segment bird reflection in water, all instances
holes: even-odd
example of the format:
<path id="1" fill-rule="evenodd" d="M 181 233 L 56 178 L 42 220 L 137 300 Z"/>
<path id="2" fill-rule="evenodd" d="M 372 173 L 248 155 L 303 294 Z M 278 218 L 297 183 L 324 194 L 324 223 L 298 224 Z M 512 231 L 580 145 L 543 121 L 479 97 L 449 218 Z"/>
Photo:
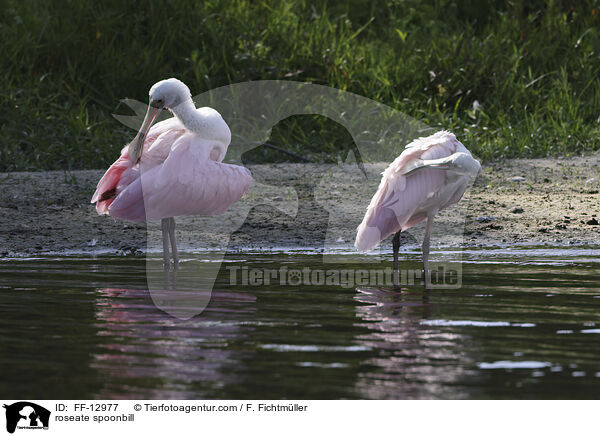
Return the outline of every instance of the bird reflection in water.
<path id="1" fill-rule="evenodd" d="M 355 388 L 361 398 L 372 399 L 407 399 L 448 398 L 459 399 L 467 396 L 458 389 L 466 378 L 473 375 L 474 360 L 466 351 L 467 347 L 461 346 L 462 336 L 431 326 L 425 325 L 421 322 L 438 314 L 444 309 L 437 302 L 441 295 L 432 295 L 432 291 L 414 291 L 403 289 L 358 288 L 355 300 L 365 305 L 356 306 L 357 316 L 360 320 L 358 326 L 366 328 L 371 332 L 357 336 L 359 345 L 379 350 L 378 354 L 367 359 L 362 365 L 367 369 L 358 376 Z"/>
<path id="2" fill-rule="evenodd" d="M 359 306 L 359 309 L 364 309 L 364 313 L 368 313 L 368 319 L 378 320 L 399 318 L 404 315 L 419 316 L 422 318 L 431 318 L 433 307 L 430 303 L 431 290 L 425 290 L 419 293 L 412 293 L 405 289 L 396 288 L 392 289 L 359 287 L 354 300 L 368 304 L 367 306 Z"/>
<path id="3" fill-rule="evenodd" d="M 247 342 L 254 328 L 246 322 L 254 316 L 256 298 L 252 295 L 214 289 L 209 303 L 201 315 L 185 320 L 178 319 L 157 308 L 148 289 L 105 288 L 97 291 L 96 317 L 99 335 L 103 340 L 98 351 L 94 356 L 94 367 L 101 373 L 105 387 L 97 393 L 98 398 L 168 398 L 189 399 L 203 397 L 218 397 L 218 391 L 226 385 L 239 383 L 244 373 L 243 364 L 236 370 L 230 369 L 230 363 L 240 360 L 240 354 L 231 343 Z M 164 274 L 165 294 L 177 292 L 177 271 L 170 270 Z"/>

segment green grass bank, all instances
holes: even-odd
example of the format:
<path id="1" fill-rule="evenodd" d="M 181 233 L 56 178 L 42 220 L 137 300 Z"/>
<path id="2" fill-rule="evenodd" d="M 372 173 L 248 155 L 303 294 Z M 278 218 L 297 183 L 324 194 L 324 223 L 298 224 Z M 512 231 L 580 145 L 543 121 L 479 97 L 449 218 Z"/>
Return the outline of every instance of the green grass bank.
<path id="1" fill-rule="evenodd" d="M 103 168 L 113 161 L 134 133 L 111 117 L 111 113 L 130 113 L 118 100 L 127 97 L 145 101 L 149 87 L 159 79 L 176 76 L 188 84 L 194 95 L 216 87 L 249 80 L 271 79 L 309 81 L 353 92 L 386 104 L 430 125 L 450 129 L 483 160 L 578 154 L 600 149 L 600 1 L 426 1 L 406 0 L 331 2 L 234 0 L 125 2 L 119 1 L 63 1 L 0 0 L 3 16 L 0 21 L 0 171 Z M 285 126 L 274 131 L 271 143 L 319 161 L 331 161 L 350 138 L 339 126 L 318 116 L 286 120 Z M 268 149 L 261 158 L 267 161 L 289 158 Z"/>

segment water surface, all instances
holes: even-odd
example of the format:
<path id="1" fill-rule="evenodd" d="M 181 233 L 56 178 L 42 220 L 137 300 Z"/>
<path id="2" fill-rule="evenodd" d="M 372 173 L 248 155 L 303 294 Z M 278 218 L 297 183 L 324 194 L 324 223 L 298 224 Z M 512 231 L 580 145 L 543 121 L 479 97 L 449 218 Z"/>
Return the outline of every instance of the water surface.
<path id="1" fill-rule="evenodd" d="M 387 287 L 297 286 L 230 284 L 230 265 L 254 268 L 324 268 L 319 254 L 228 253 L 206 311 L 184 322 L 155 308 L 145 282 L 145 260 L 140 257 L 48 257 L 0 260 L 0 396 L 6 398 L 77 399 L 156 398 L 379 399 L 600 398 L 600 289 L 598 285 L 598 262 L 592 248 L 471 250 L 464 253 L 462 289 L 424 292 L 418 285 L 397 290 Z M 403 262 L 403 267 L 418 268 L 420 256 L 416 251 Z M 349 262 L 344 268 L 362 268 Z"/>

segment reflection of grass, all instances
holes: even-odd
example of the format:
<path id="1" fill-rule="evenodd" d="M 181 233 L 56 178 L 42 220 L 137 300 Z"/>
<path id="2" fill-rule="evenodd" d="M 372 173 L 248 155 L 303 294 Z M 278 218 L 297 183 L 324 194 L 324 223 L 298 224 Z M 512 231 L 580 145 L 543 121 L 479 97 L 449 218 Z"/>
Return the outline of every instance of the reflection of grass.
<path id="1" fill-rule="evenodd" d="M 189 84 L 194 94 L 222 85 L 248 80 L 271 79 L 310 81 L 354 92 L 378 100 L 430 125 L 452 129 L 482 158 L 572 153 L 598 148 L 600 101 L 600 8 L 592 8 L 593 1 L 522 2 L 499 2 L 495 0 L 434 1 L 340 2 L 340 6 L 311 6 L 302 1 L 251 2 L 247 0 L 194 2 L 190 1 L 137 3 L 123 2 L 27 2 L 5 0 L 0 31 L 1 66 L 0 113 L 0 170 L 105 167 L 134 133 L 110 117 L 124 96 L 143 100 L 152 82 L 175 75 Z M 271 141 L 303 155 L 304 139 L 319 137 L 323 143 L 312 145 L 323 153 L 336 154 L 341 145 L 329 140 L 335 129 L 323 118 L 301 117 L 290 122 L 290 128 L 279 129 Z M 311 135 L 310 131 L 330 130 L 329 134 Z"/>

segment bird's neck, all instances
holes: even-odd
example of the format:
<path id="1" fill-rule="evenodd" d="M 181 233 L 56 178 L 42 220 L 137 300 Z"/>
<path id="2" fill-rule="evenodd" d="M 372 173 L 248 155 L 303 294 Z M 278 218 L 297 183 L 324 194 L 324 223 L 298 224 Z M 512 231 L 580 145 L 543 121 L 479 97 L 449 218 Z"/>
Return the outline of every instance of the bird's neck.
<path id="1" fill-rule="evenodd" d="M 174 113 L 174 114 L 182 123 L 186 129 L 191 131 L 194 133 L 199 134 L 202 129 L 202 118 L 196 109 L 195 105 L 191 99 L 186 100 L 170 110 Z"/>
<path id="2" fill-rule="evenodd" d="M 210 108 L 203 108 L 197 109 L 191 99 L 190 99 L 171 110 L 174 114 L 182 123 L 186 129 L 205 141 L 207 157 L 216 161 L 221 161 L 224 157 L 231 139 L 231 134 L 227 125 L 218 113 L 214 110 Z"/>

